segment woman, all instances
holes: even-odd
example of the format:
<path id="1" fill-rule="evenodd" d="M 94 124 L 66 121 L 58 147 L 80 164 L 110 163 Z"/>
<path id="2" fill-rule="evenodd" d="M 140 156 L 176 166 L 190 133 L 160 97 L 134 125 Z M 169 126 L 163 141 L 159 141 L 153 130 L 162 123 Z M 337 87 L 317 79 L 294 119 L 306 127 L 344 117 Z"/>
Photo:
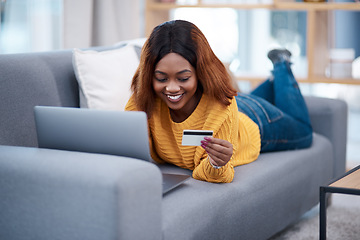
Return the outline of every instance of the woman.
<path id="1" fill-rule="evenodd" d="M 234 167 L 240 165 L 249 163 L 256 160 L 261 150 L 266 151 L 307 147 L 311 144 L 311 128 L 306 106 L 291 72 L 289 62 L 284 58 L 286 51 L 272 52 L 273 61 L 277 60 L 274 69 L 274 79 L 267 81 L 251 94 L 238 94 L 232 85 L 230 77 L 221 61 L 216 57 L 202 32 L 192 23 L 180 20 L 163 23 L 155 28 L 143 47 L 139 66 L 133 78 L 132 85 L 133 94 L 126 106 L 126 110 L 132 110 L 145 111 L 148 116 L 151 156 L 158 163 L 170 163 L 193 171 L 193 178 L 211 182 L 232 182 L 234 175 Z M 207 130 L 213 130 L 213 137 L 206 137 L 202 142 L 202 146 L 181 146 L 182 134 L 184 129 Z M 279 109 L 271 104 L 279 105 Z M 265 98 L 259 98 L 263 93 Z"/>

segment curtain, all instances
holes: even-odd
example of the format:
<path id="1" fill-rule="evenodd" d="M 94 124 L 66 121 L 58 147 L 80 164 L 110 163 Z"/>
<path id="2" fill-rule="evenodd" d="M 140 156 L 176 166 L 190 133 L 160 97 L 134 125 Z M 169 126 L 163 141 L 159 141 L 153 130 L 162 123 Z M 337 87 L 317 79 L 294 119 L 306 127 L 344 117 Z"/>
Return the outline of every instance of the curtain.
<path id="1" fill-rule="evenodd" d="M 84 48 L 94 46 L 112 45 L 120 41 L 143 37 L 144 9 L 144 0 L 63 0 L 63 48 Z"/>

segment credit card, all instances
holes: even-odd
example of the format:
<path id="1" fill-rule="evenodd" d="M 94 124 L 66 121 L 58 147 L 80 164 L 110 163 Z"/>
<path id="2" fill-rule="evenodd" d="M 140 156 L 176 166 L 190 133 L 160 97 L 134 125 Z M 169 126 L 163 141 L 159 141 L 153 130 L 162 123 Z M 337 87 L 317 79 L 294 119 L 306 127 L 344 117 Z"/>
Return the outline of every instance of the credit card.
<path id="1" fill-rule="evenodd" d="M 183 130 L 182 143 L 183 146 L 199 146 L 201 145 L 201 141 L 204 140 L 204 137 L 209 137 L 213 136 L 213 131 L 211 130 Z"/>

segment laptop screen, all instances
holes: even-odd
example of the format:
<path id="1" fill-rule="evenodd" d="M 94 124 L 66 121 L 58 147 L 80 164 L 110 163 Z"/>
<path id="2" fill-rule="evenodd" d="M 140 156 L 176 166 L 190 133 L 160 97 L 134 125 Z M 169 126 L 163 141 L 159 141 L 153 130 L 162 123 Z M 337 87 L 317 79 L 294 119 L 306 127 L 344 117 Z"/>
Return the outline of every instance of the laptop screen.
<path id="1" fill-rule="evenodd" d="M 147 117 L 144 112 L 126 111 L 114 111 L 74 108 L 36 106 L 34 110 L 39 147 L 44 148 L 107 154 L 131 157 L 150 161 L 149 141 L 148 134 Z"/>

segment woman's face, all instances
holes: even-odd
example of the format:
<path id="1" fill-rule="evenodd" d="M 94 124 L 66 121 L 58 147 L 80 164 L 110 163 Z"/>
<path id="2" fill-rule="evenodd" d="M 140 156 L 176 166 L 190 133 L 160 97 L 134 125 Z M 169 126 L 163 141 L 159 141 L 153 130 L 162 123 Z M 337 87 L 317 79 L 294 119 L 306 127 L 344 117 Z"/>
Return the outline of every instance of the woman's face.
<path id="1" fill-rule="evenodd" d="M 195 70 L 189 62 L 179 54 L 173 53 L 169 53 L 160 60 L 155 67 L 153 86 L 155 92 L 159 98 L 163 100 L 175 115 L 181 115 L 184 120 L 195 110 L 200 98 L 198 93 L 197 95 L 198 82 Z"/>

